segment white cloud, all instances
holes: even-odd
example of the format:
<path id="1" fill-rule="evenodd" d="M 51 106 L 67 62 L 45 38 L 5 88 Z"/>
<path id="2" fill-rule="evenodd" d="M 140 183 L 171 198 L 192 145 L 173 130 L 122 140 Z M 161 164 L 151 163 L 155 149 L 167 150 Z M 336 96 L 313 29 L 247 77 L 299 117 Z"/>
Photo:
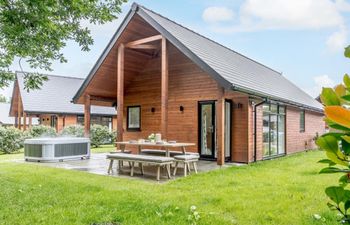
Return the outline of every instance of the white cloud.
<path id="1" fill-rule="evenodd" d="M 341 28 L 340 30 L 335 32 L 329 36 L 326 43 L 329 50 L 333 52 L 338 52 L 339 50 L 343 50 L 347 43 L 347 37 L 348 33 L 346 29 L 347 28 Z"/>
<path id="2" fill-rule="evenodd" d="M 327 47 L 332 51 L 336 51 L 343 48 L 347 40 L 347 32 L 345 22 L 341 12 L 346 11 L 350 11 L 350 4 L 343 0 L 295 0 L 291 1 L 271 0 L 245 0 L 240 7 L 236 20 L 229 24 L 215 24 L 210 27 L 217 32 L 227 33 L 238 32 L 252 32 L 264 30 L 309 30 L 332 29 L 333 33 L 326 40 Z"/>
<path id="3" fill-rule="evenodd" d="M 330 0 L 296 0 L 285 2 L 287 1 L 273 0 L 246 0 L 242 5 L 240 9 L 240 21 L 241 25 L 253 29 L 318 29 L 323 28 L 336 27 L 343 24 L 343 19 L 341 15 L 338 11 L 335 3 Z"/>
<path id="4" fill-rule="evenodd" d="M 349 12 L 350 10 L 350 3 L 349 3 L 344 0 L 336 0 L 335 2 L 336 6 L 339 11 Z"/>
<path id="5" fill-rule="evenodd" d="M 232 10 L 226 7 L 207 7 L 203 12 L 202 17 L 204 21 L 211 23 L 228 21 L 232 21 L 234 17 L 234 14 Z"/>
<path id="6" fill-rule="evenodd" d="M 321 92 L 323 87 L 333 87 L 335 86 L 335 82 L 327 75 L 319 75 L 321 76 L 316 76 L 313 78 L 314 82 L 314 86 L 309 88 L 306 88 L 305 91 L 310 95 L 313 97 L 317 97 Z"/>

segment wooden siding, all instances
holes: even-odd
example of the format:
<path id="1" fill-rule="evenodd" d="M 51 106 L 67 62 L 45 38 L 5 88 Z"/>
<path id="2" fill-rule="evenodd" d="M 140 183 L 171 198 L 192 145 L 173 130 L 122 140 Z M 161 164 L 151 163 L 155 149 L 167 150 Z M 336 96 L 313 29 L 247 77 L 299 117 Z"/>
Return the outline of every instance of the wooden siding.
<path id="1" fill-rule="evenodd" d="M 169 50 L 169 79 L 168 118 L 168 140 L 175 140 L 183 142 L 190 142 L 198 144 L 198 101 L 217 100 L 218 83 L 214 80 L 174 47 L 170 45 Z M 141 105 L 141 132 L 129 131 L 126 130 L 126 116 L 124 116 L 123 124 L 124 130 L 124 140 L 147 138 L 150 133 L 159 133 L 161 129 L 160 125 L 161 113 L 161 73 L 160 58 L 154 58 L 147 63 L 147 67 L 132 80 L 132 84 L 125 89 L 124 106 L 124 115 L 128 106 Z M 233 147 L 232 158 L 234 161 L 247 162 L 248 137 L 247 120 L 248 96 L 234 92 L 225 92 L 225 98 L 230 99 L 235 103 L 242 103 L 242 108 L 233 110 L 232 133 L 232 141 Z M 189 148 L 189 151 L 198 152 L 198 146 Z M 180 106 L 184 106 L 184 111 L 180 112 Z M 155 112 L 150 111 L 155 107 Z"/>

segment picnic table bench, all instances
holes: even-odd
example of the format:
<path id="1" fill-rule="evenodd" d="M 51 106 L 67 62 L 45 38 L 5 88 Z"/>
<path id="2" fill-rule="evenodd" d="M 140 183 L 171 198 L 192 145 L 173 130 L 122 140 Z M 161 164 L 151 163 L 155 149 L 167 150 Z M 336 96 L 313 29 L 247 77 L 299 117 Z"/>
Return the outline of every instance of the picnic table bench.
<path id="1" fill-rule="evenodd" d="M 154 165 L 158 166 L 157 167 L 157 181 L 161 180 L 160 179 L 160 170 L 162 166 L 165 166 L 169 180 L 171 177 L 170 170 L 170 166 L 174 161 L 174 159 L 170 157 L 155 156 L 147 155 L 140 155 L 121 153 L 115 153 L 113 154 L 108 154 L 106 158 L 110 160 L 110 162 L 108 170 L 108 174 L 110 174 L 112 170 L 114 160 L 116 160 L 119 162 L 118 165 L 119 170 L 121 170 L 121 161 L 126 161 L 130 163 L 131 165 L 130 176 L 133 176 L 135 163 L 139 163 L 140 168 L 141 170 L 141 174 L 143 174 L 143 165 L 144 163 Z"/>

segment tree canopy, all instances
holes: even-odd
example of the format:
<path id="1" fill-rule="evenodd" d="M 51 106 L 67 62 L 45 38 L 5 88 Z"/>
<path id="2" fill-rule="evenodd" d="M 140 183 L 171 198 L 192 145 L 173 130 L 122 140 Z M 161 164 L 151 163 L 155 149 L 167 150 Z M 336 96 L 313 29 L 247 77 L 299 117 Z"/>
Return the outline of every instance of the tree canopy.
<path id="1" fill-rule="evenodd" d="M 80 46 L 82 51 L 90 51 L 89 47 L 94 43 L 89 29 L 81 24 L 85 21 L 94 24 L 103 24 L 111 21 L 117 18 L 117 15 L 121 13 L 121 5 L 128 0 L 30 0 L 0 0 L 0 88 L 8 86 L 15 78 L 14 73 L 9 70 L 10 65 L 17 59 L 26 61 L 31 68 L 51 71 L 52 62 L 57 61 L 64 63 L 67 61 L 62 52 L 68 40 L 74 41 Z M 29 73 L 25 75 L 25 87 L 27 90 L 39 88 L 47 78 L 43 75 L 36 73 Z"/>

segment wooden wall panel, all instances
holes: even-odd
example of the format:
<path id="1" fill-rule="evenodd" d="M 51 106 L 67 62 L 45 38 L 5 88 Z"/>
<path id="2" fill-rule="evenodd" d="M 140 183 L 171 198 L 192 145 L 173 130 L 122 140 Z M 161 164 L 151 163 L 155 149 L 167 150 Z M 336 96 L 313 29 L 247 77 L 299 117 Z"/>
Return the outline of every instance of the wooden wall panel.
<path id="1" fill-rule="evenodd" d="M 169 85 L 168 120 L 168 140 L 173 140 L 196 143 L 196 146 L 188 149 L 193 152 L 198 152 L 198 101 L 217 100 L 218 83 L 187 58 L 174 47 L 170 45 L 169 60 Z M 126 116 L 124 116 L 123 125 L 125 130 L 124 135 L 124 140 L 147 138 L 150 133 L 160 133 L 160 122 L 161 78 L 161 71 L 160 58 L 154 58 L 148 62 L 147 67 L 134 78 L 129 86 L 125 89 L 124 110 L 124 115 L 126 115 L 127 106 L 141 105 L 141 132 L 130 132 L 126 130 Z M 248 119 L 248 96 L 237 92 L 225 92 L 225 98 L 230 99 L 235 103 L 242 103 L 242 108 L 233 110 L 232 149 L 232 160 L 239 162 L 247 162 L 248 158 L 248 131 L 247 127 Z M 180 112 L 180 106 L 184 106 L 184 111 Z M 155 112 L 151 112 L 151 108 L 155 108 Z"/>

